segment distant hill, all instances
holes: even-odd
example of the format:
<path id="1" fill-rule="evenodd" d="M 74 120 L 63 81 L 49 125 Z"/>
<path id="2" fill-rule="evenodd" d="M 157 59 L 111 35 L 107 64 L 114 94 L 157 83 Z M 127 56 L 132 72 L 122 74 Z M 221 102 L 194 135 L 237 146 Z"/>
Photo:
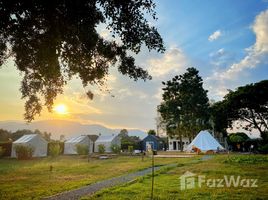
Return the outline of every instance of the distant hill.
<path id="1" fill-rule="evenodd" d="M 96 135 L 100 134 L 104 135 L 117 134 L 119 133 L 121 129 L 111 129 L 101 125 L 95 124 L 81 124 L 77 122 L 70 121 L 64 120 L 44 120 L 42 121 L 36 121 L 29 124 L 17 121 L 0 121 L 0 128 L 8 130 L 14 132 L 20 129 L 28 129 L 32 130 L 39 129 L 40 131 L 44 131 L 51 132 L 52 134 L 52 138 L 55 139 L 59 139 L 60 134 L 61 135 L 65 135 L 66 139 L 71 138 L 69 137 L 85 134 L 96 134 Z M 144 131 L 137 129 L 129 129 L 128 132 L 130 136 L 137 136 L 141 138 L 142 139 L 147 135 Z"/>

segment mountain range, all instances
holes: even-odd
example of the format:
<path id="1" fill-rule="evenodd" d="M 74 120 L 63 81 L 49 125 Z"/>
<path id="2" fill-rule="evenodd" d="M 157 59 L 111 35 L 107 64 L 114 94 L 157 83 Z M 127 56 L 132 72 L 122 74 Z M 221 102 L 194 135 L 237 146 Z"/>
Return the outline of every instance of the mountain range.
<path id="1" fill-rule="evenodd" d="M 88 135 L 92 134 L 99 135 L 99 134 L 104 135 L 117 134 L 119 133 L 121 129 L 114 129 L 108 128 L 102 125 L 96 124 L 82 124 L 78 122 L 71 121 L 65 120 L 43 120 L 41 121 L 36 121 L 29 124 L 24 123 L 26 122 L 14 121 L 0 121 L 0 129 L 4 129 L 9 131 L 14 132 L 18 130 L 27 129 L 34 131 L 34 130 L 38 129 L 43 132 L 45 131 L 48 132 L 52 133 L 52 138 L 55 139 L 59 139 L 60 135 L 64 135 L 66 139 L 68 139 L 74 136 L 83 135 Z M 144 131 L 137 129 L 128 129 L 128 135 L 131 136 L 137 136 L 141 138 L 139 139 L 143 139 L 147 135 Z"/>

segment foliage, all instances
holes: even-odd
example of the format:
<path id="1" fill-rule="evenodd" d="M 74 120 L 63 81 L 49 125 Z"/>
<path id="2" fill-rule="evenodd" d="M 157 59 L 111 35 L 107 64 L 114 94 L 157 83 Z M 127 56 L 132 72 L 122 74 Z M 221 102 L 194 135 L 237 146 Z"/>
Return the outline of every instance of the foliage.
<path id="1" fill-rule="evenodd" d="M 26 129 L 18 130 L 14 132 L 10 132 L 2 129 L 0 129 L 0 141 L 8 141 L 10 138 L 13 142 L 14 141 L 25 135 L 34 134 L 38 134 L 40 135 L 48 141 L 51 141 L 51 135 L 53 134 L 46 132 L 41 132 L 41 131 L 37 129 L 34 131 L 33 131 Z M 3 132 L 3 136 L 2 134 Z"/>
<path id="2" fill-rule="evenodd" d="M 111 148 L 112 152 L 117 154 L 120 153 L 121 148 L 120 147 L 119 145 L 113 144 L 112 144 L 110 148 Z"/>
<path id="3" fill-rule="evenodd" d="M 261 137 L 263 141 L 264 144 L 268 144 L 268 131 L 265 131 L 261 133 Z"/>
<path id="4" fill-rule="evenodd" d="M 246 156 L 231 156 L 229 157 L 225 160 L 224 161 L 225 163 L 229 163 L 233 164 L 231 163 L 247 164 L 253 164 L 266 163 L 264 162 L 268 163 L 268 158 L 267 156 L 253 155 L 248 155 Z"/>
<path id="5" fill-rule="evenodd" d="M 33 134 L 34 133 L 30 130 L 26 129 L 21 129 L 23 130 L 18 130 L 11 134 L 13 135 L 11 136 L 13 141 L 14 141 L 25 135 Z"/>
<path id="6" fill-rule="evenodd" d="M 150 129 L 147 133 L 150 135 L 156 135 L 156 131 L 151 129 L 151 131 Z"/>
<path id="7" fill-rule="evenodd" d="M 22 145 L 17 145 L 13 148 L 15 148 L 15 151 L 18 159 L 20 160 L 24 160 L 31 159 L 33 155 L 34 149 L 34 147 Z"/>
<path id="8" fill-rule="evenodd" d="M 268 154 L 268 144 L 265 144 L 263 145 L 258 148 L 259 152 L 264 154 Z"/>
<path id="9" fill-rule="evenodd" d="M 0 140 L 1 142 L 5 142 L 9 141 L 10 138 L 11 140 L 11 134 L 13 134 L 9 131 L 2 129 L 0 129 Z"/>
<path id="10" fill-rule="evenodd" d="M 105 151 L 106 150 L 104 145 L 103 144 L 99 144 L 98 147 L 98 152 L 101 154 L 103 154 Z"/>
<path id="11" fill-rule="evenodd" d="M 128 146 L 128 152 L 131 153 L 134 151 L 134 147 L 132 146 Z"/>
<path id="12" fill-rule="evenodd" d="M 121 138 L 121 149 L 124 150 L 128 150 L 128 146 L 132 146 L 136 149 L 140 149 L 140 141 L 142 141 L 138 138 L 140 137 L 134 136 L 130 136 L 128 135 L 128 131 L 126 129 L 122 129 L 119 134 L 119 135 Z"/>
<path id="13" fill-rule="evenodd" d="M 203 89 L 203 83 L 202 78 L 198 75 L 199 71 L 194 68 L 188 68 L 186 73 L 180 76 L 176 76 L 172 79 L 166 82 L 163 82 L 164 87 L 163 90 L 164 92 L 162 96 L 163 101 L 158 109 L 164 122 L 166 126 L 167 133 L 171 136 L 176 136 L 180 138 L 186 136 L 190 138 L 194 137 L 196 133 L 203 129 L 208 127 L 209 113 L 209 106 L 208 102 L 207 91 Z"/>
<path id="14" fill-rule="evenodd" d="M 88 155 L 89 153 L 89 146 L 84 144 L 77 144 L 76 146 L 76 150 L 79 156 L 80 155 Z"/>
<path id="15" fill-rule="evenodd" d="M 119 136 L 121 137 L 125 137 L 128 136 L 128 132 L 127 129 L 124 129 L 120 130 Z"/>
<path id="16" fill-rule="evenodd" d="M 238 88 L 234 91 L 229 91 L 229 93 L 225 96 L 223 101 L 219 102 L 214 108 L 215 111 L 219 110 L 215 121 L 217 125 L 222 124 L 220 129 L 229 128 L 227 127 L 233 128 L 235 122 L 240 126 L 236 128 L 242 128 L 249 131 L 253 129 L 257 129 L 263 137 L 263 133 L 268 131 L 268 97 L 267 93 L 268 89 L 268 80 L 264 80 L 257 83 L 251 84 L 246 85 Z"/>
<path id="17" fill-rule="evenodd" d="M 27 121 L 32 121 L 36 115 L 40 114 L 42 109 L 42 105 L 45 105 L 51 112 L 53 103 L 58 94 L 63 93 L 63 88 L 72 77 L 79 77 L 82 81 L 83 86 L 94 85 L 103 85 L 109 73 L 109 66 L 117 64 L 118 70 L 121 74 L 126 75 L 135 80 L 140 79 L 146 80 L 151 78 L 147 71 L 135 65 L 135 61 L 134 57 L 128 55 L 128 52 L 139 53 L 142 45 L 145 45 L 150 50 L 156 49 L 159 53 L 164 51 L 163 42 L 161 37 L 155 27 L 151 26 L 146 17 L 151 17 L 156 21 L 155 5 L 152 0 L 128 1 L 122 0 L 112 1 L 100 0 L 92 1 L 88 0 L 78 1 L 67 0 L 49 1 L 40 1 L 11 0 L 0 2 L 0 66 L 10 56 L 14 57 L 16 66 L 24 75 L 21 86 L 22 98 L 26 99 L 24 116 Z M 110 31 L 111 35 L 111 39 L 102 37 L 98 31 L 99 25 L 107 25 L 106 30 Z M 93 98 L 92 92 L 88 90 L 87 94 L 89 98 Z"/>
<path id="18" fill-rule="evenodd" d="M 5 151 L 5 149 L 4 148 L 0 146 L 0 158 L 4 155 Z"/>
<path id="19" fill-rule="evenodd" d="M 246 134 L 242 132 L 237 132 L 239 133 L 233 133 L 229 134 L 227 139 L 232 143 L 239 143 L 246 142 L 249 138 Z"/>
<path id="20" fill-rule="evenodd" d="M 59 142 L 52 142 L 54 143 L 50 143 L 48 147 L 49 147 L 48 152 L 50 156 L 55 157 L 59 156 L 60 155 L 62 151 L 61 146 Z"/>

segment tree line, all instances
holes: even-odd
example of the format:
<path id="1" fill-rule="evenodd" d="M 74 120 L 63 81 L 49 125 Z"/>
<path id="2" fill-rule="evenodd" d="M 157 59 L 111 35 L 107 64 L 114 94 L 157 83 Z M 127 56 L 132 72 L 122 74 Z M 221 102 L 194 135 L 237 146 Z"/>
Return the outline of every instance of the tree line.
<path id="1" fill-rule="evenodd" d="M 52 141 L 51 137 L 52 135 L 51 133 L 44 131 L 46 132 L 41 132 L 41 131 L 37 129 L 33 131 L 28 129 L 18 130 L 14 132 L 8 131 L 9 130 L 0 129 L 0 142 L 10 142 L 14 141 L 18 139 L 24 135 L 33 134 L 38 134 L 40 135 L 49 142 L 50 141 Z"/>
<path id="2" fill-rule="evenodd" d="M 188 68 L 184 74 L 176 76 L 170 80 L 162 83 L 163 85 L 162 103 L 157 107 L 161 115 L 160 123 L 164 126 L 169 136 L 179 138 L 182 142 L 182 137 L 187 137 L 191 140 L 201 129 L 209 129 L 227 136 L 227 128 L 242 128 L 249 131 L 256 130 L 259 132 L 265 144 L 267 143 L 268 133 L 268 128 L 267 124 L 268 120 L 268 80 L 264 80 L 257 83 L 254 83 L 239 87 L 235 91 L 230 90 L 224 97 L 223 100 L 214 103 L 209 101 L 207 94 L 208 91 L 203 88 L 203 81 L 197 69 L 193 68 Z"/>

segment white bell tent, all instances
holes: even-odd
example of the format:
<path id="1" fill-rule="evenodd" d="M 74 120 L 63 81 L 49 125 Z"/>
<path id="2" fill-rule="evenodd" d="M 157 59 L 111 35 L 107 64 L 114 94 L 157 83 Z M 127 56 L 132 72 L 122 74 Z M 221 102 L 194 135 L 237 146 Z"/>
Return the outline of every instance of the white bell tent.
<path id="1" fill-rule="evenodd" d="M 92 153 L 93 151 L 93 143 L 87 135 L 84 135 L 80 136 L 74 137 L 68 140 L 64 143 L 64 154 L 78 154 L 77 151 L 77 146 L 75 146 L 79 144 L 83 145 L 87 145 L 89 149 L 89 153 Z"/>
<path id="2" fill-rule="evenodd" d="M 191 143 L 187 146 L 186 151 L 190 151 L 194 148 L 197 148 L 204 152 L 211 150 L 220 150 L 224 149 L 214 137 L 207 131 L 200 131 L 198 134 Z"/>
<path id="3" fill-rule="evenodd" d="M 34 157 L 42 157 L 47 156 L 47 150 L 48 142 L 38 134 L 28 134 L 30 135 L 25 135 L 21 137 L 17 140 L 12 143 L 12 148 L 11 157 L 17 157 L 16 152 L 15 150 L 16 146 L 21 145 L 31 147 L 34 149 L 33 156 Z"/>

